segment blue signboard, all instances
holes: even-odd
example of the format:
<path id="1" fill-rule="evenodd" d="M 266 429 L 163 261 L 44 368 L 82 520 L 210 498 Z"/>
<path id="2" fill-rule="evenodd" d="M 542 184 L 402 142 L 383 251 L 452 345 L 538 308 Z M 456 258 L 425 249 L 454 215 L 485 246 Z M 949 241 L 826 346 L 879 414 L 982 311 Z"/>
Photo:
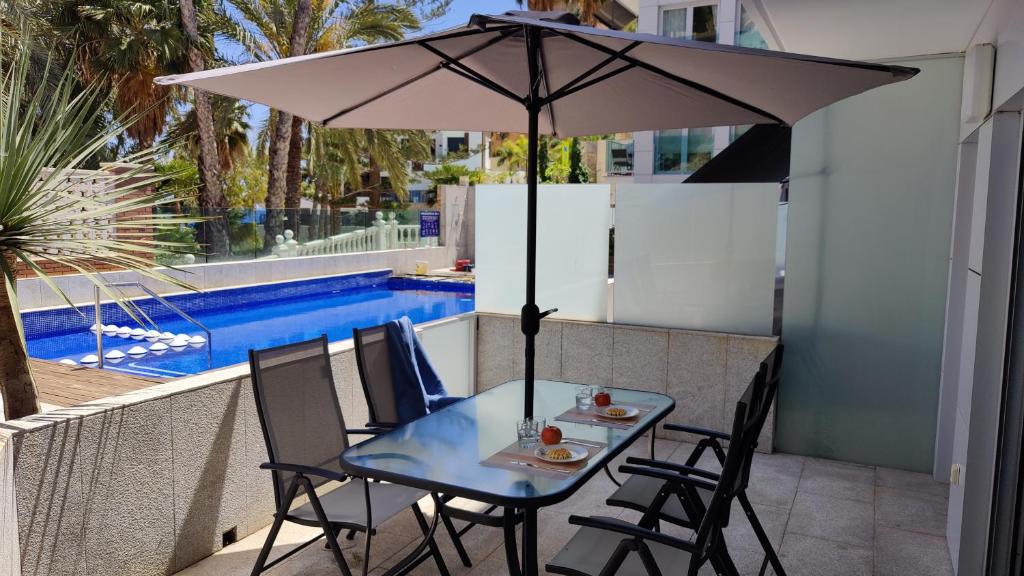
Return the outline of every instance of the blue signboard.
<path id="1" fill-rule="evenodd" d="M 420 237 L 440 237 L 440 211 L 420 211 Z"/>

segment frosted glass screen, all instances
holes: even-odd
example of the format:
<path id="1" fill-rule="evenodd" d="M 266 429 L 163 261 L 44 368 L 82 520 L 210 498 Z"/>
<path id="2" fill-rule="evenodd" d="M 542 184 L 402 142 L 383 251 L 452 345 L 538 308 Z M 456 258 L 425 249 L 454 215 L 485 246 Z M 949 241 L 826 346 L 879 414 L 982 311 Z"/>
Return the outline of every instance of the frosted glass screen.
<path id="1" fill-rule="evenodd" d="M 956 171 L 962 59 L 941 57 L 897 62 L 922 69 L 913 80 L 879 88 L 840 102 L 799 121 L 793 128 L 783 324 L 782 332 L 786 348 L 778 405 L 775 445 L 782 451 L 924 472 L 932 472 Z"/>
<path id="2" fill-rule="evenodd" d="M 774 184 L 634 184 L 617 186 L 616 211 L 614 317 L 616 323 L 765 335 L 772 333 L 779 186 Z"/>
<path id="3" fill-rule="evenodd" d="M 542 311 L 556 307 L 560 310 L 553 317 L 590 321 L 606 322 L 610 211 L 610 190 L 608 185 L 578 185 L 541 185 L 538 194 L 537 290 L 537 303 Z M 526 185 L 482 185 L 476 187 L 476 310 L 483 312 L 519 314 L 525 301 Z"/>

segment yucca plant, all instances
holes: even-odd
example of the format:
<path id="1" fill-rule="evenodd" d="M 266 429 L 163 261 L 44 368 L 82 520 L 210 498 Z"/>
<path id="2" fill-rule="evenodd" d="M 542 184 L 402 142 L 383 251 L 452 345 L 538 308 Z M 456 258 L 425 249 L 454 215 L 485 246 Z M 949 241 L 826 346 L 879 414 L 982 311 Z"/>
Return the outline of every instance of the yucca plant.
<path id="1" fill-rule="evenodd" d="M 174 246 L 155 241 L 155 235 L 168 227 L 194 221 L 175 217 L 148 216 L 118 217 L 125 212 L 176 201 L 171 195 L 138 195 L 140 191 L 169 176 L 153 173 L 153 160 L 165 150 L 153 147 L 123 159 L 133 167 L 120 173 L 97 173 L 98 192 L 89 198 L 73 192 L 69 176 L 124 132 L 146 110 L 101 123 L 106 95 L 97 82 L 81 90 L 71 68 L 53 73 L 57 81 L 32 87 L 28 81 L 29 51 L 24 40 L 16 50 L 0 57 L 0 266 L 4 280 L 0 296 L 0 385 L 6 417 L 12 419 L 36 413 L 39 409 L 17 305 L 15 268 L 20 262 L 71 305 L 71 301 L 39 265 L 48 260 L 78 271 L 98 286 L 106 298 L 116 301 L 138 320 L 138 311 L 116 291 L 106 287 L 96 273 L 97 268 L 114 266 L 190 290 L 189 284 L 152 268 L 155 257 L 173 250 Z"/>

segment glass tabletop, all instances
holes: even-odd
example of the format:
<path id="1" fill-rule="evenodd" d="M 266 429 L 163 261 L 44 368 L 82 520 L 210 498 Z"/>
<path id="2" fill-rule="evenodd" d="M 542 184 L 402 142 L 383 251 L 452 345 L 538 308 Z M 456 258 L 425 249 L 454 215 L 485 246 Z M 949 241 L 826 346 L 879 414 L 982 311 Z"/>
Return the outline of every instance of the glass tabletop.
<path id="1" fill-rule="evenodd" d="M 522 419 L 524 381 L 516 380 L 501 385 L 354 446 L 342 453 L 342 468 L 357 476 L 387 481 L 499 505 L 550 505 L 568 497 L 607 462 L 668 414 L 674 408 L 674 401 L 668 396 L 656 393 L 612 388 L 608 389 L 615 401 L 654 406 L 628 429 L 609 428 L 604 426 L 555 421 L 555 417 L 575 406 L 575 393 L 579 384 L 539 380 L 535 384 L 534 415 L 558 426 L 565 437 L 606 443 L 607 447 L 591 457 L 583 468 L 571 475 L 559 476 L 487 465 L 481 463 L 517 440 L 515 422 Z"/>

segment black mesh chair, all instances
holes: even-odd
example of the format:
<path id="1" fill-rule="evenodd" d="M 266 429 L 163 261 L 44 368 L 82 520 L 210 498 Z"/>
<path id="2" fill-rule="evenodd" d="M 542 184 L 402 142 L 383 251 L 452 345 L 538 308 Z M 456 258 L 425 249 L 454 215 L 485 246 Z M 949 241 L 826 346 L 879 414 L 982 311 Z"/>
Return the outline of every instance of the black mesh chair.
<path id="1" fill-rule="evenodd" d="M 756 387 L 749 389 L 736 406 L 731 436 L 733 440 L 721 474 L 713 475 L 715 482 L 710 481 L 709 474 L 698 469 L 676 470 L 630 465 L 619 467 L 622 472 L 660 478 L 663 487 L 656 496 L 651 510 L 655 510 L 671 499 L 679 501 L 691 518 L 701 518 L 689 540 L 658 532 L 654 513 L 646 514 L 637 525 L 619 519 L 571 516 L 568 522 L 582 527 L 546 567 L 548 572 L 573 576 L 626 576 L 676 574 L 686 565 L 688 576 L 694 576 L 709 561 L 718 575 L 739 576 L 728 551 L 722 530 L 728 526 L 732 501 L 745 490 L 756 443 L 757 414 L 752 408 Z M 712 496 L 706 501 L 692 496 L 698 490 L 709 492 Z M 764 372 L 759 370 L 755 377 L 763 386 Z"/>
<path id="2" fill-rule="evenodd" d="M 372 429 L 389 429 L 401 424 L 391 376 L 390 351 L 385 325 L 353 330 L 357 365 L 367 405 L 370 421 L 365 425 Z M 498 507 L 463 498 L 454 498 L 442 495 L 439 499 L 438 515 L 450 537 L 462 563 L 467 567 L 472 567 L 472 562 L 460 538 L 477 524 L 504 529 L 507 541 L 515 541 L 515 528 L 522 520 L 522 514 L 511 510 L 506 510 L 502 513 L 493 514 Z M 457 529 L 451 519 L 467 522 L 461 529 Z M 507 552 L 512 555 L 516 554 L 515 547 Z M 518 559 L 512 558 L 512 565 L 518 565 Z"/>
<path id="3" fill-rule="evenodd" d="M 429 526 L 418 504 L 429 492 L 393 484 L 371 482 L 345 474 L 340 465 L 340 455 L 349 446 L 348 434 L 365 434 L 374 432 L 346 428 L 333 380 L 326 337 L 264 350 L 249 350 L 250 365 L 257 410 L 267 446 L 269 461 L 260 467 L 271 471 L 277 509 L 272 526 L 251 574 L 255 576 L 324 537 L 344 576 L 352 576 L 336 537 L 344 529 L 366 533 L 362 573 L 368 573 L 372 534 L 378 526 L 406 509 L 411 509 L 424 535 L 424 541 L 387 573 L 392 574 L 405 573 L 428 556 L 433 556 L 440 574 L 447 576 L 448 572 L 434 538 L 437 521 Z M 323 532 L 268 564 L 267 559 L 284 521 L 321 528 Z M 342 483 L 333 490 L 317 494 L 316 489 L 331 481 Z M 300 494 L 306 497 L 306 503 L 295 503 Z"/>
<path id="4" fill-rule="evenodd" d="M 711 498 L 712 492 L 705 490 L 690 490 L 688 495 L 698 501 L 698 505 L 689 512 L 681 499 L 669 499 L 659 503 L 656 499 L 667 483 L 659 476 L 642 473 L 631 475 L 607 501 L 609 505 L 623 507 L 649 514 L 650 525 L 655 527 L 662 521 L 685 527 L 694 528 L 700 521 L 700 516 L 692 516 L 692 510 L 706 507 Z M 743 397 L 750 398 L 750 411 L 753 416 L 752 443 L 755 448 L 768 416 L 779 386 L 783 347 L 780 343 L 761 363 L 759 370 L 765 377 L 752 379 Z M 707 449 L 711 449 L 723 467 L 727 459 L 727 452 L 721 442 L 731 442 L 732 434 L 690 426 L 666 424 L 665 429 L 687 432 L 703 436 L 687 459 L 684 464 L 632 457 L 627 459 L 627 464 L 672 471 L 685 472 L 696 470 L 700 459 Z M 766 555 L 761 567 L 762 575 L 770 563 L 776 575 L 785 576 L 785 571 L 744 489 L 736 496 Z M 713 481 L 717 479 L 717 474 L 701 470 L 702 477 Z"/>

